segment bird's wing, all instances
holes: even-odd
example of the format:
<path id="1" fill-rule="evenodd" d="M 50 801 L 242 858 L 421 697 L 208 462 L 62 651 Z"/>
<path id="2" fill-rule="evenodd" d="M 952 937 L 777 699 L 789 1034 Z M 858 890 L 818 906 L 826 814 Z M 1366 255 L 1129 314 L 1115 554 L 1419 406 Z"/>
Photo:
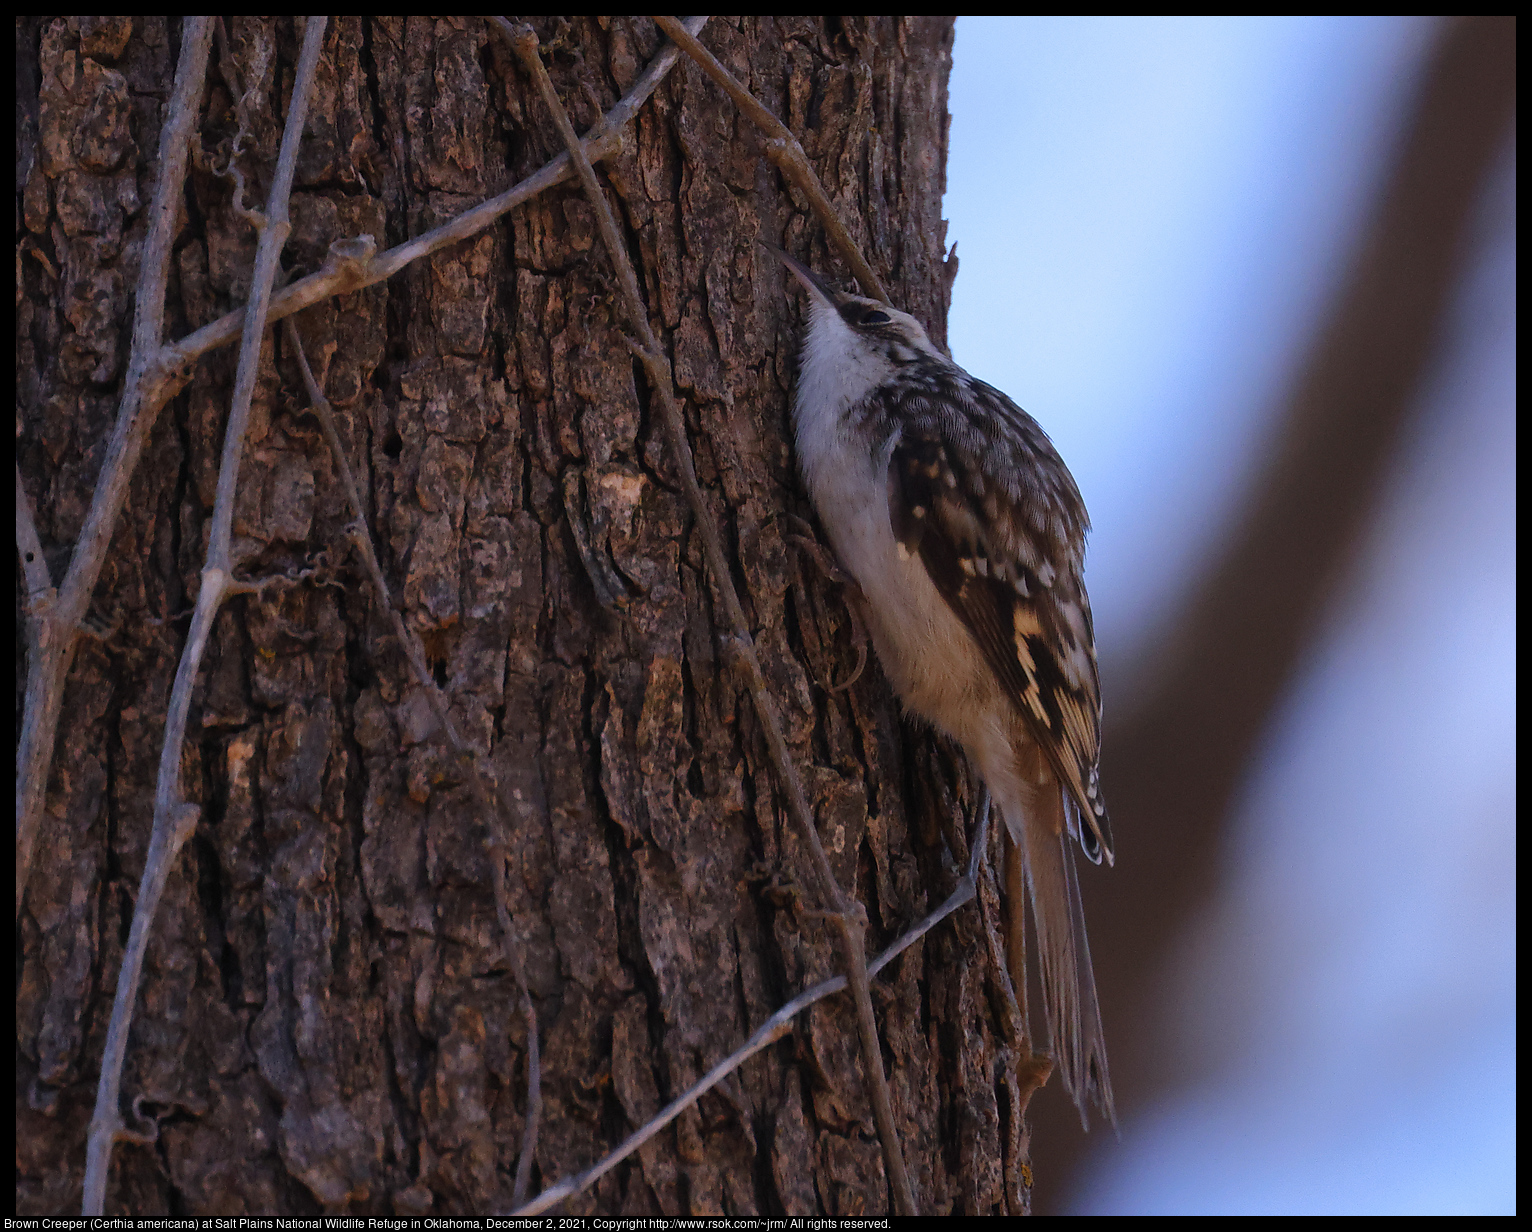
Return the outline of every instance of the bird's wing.
<path id="1" fill-rule="evenodd" d="M 1082 575 L 1086 514 L 1072 477 L 1041 429 L 1003 394 L 957 370 L 925 374 L 896 388 L 892 396 L 900 401 L 894 421 L 902 426 L 891 456 L 888 478 L 891 522 L 900 544 L 923 562 L 935 586 L 975 638 L 1062 783 L 1084 824 L 1077 829 L 1082 848 L 1093 862 L 1113 858 L 1112 838 L 1098 780 L 1101 709 L 1092 620 Z"/>

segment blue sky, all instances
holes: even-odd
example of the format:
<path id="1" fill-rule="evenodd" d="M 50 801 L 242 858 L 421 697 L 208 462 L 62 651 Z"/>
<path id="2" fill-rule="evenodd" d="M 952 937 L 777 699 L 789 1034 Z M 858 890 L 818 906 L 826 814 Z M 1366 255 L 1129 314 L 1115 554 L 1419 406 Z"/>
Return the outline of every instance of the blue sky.
<path id="1" fill-rule="evenodd" d="M 1509 1213 L 1515 1210 L 1514 159 L 1509 151 L 1476 228 L 1474 269 L 1457 296 L 1450 341 L 1421 397 L 1419 420 L 1360 559 L 1274 721 L 1231 823 L 1223 887 L 1167 966 L 1188 1084 L 1124 1123 L 1121 1143 L 1102 1140 L 1076 1186 L 1073 1208 L 1090 1213 Z M 962 18 L 957 22 L 946 215 L 962 261 L 948 330 L 954 359 L 1011 395 L 1044 425 L 1077 477 L 1095 523 L 1088 564 L 1108 708 L 1132 705 L 1140 665 L 1249 485 L 1294 369 L 1349 255 L 1431 36 L 1430 19 L 1367 17 L 1171 18 Z"/>
<path id="2" fill-rule="evenodd" d="M 1260 448 L 1292 357 L 1336 278 L 1397 122 L 1397 107 L 1431 28 L 1423 21 L 1374 18 L 963 18 L 959 20 L 950 95 L 953 118 L 945 211 L 962 262 L 948 327 L 955 360 L 1011 395 L 1048 430 L 1076 475 L 1096 526 L 1089 563 L 1103 658 L 1123 660 L 1141 645 L 1221 527 Z"/>

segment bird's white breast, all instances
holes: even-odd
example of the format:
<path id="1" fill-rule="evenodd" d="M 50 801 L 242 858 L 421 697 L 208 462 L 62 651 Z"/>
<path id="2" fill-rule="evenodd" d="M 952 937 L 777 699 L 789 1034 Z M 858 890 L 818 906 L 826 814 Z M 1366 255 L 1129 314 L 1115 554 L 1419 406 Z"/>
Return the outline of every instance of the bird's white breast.
<path id="1" fill-rule="evenodd" d="M 875 417 L 851 414 L 893 371 L 886 358 L 858 346 L 848 327 L 832 311 L 815 311 L 805 340 L 795 406 L 796 433 L 800 463 L 816 509 L 840 561 L 857 582 L 868 602 L 872 637 L 883 669 L 907 708 L 965 744 L 986 743 L 994 712 L 1003 701 L 971 635 L 936 589 L 918 555 L 906 554 L 894 535 L 889 506 L 888 467 L 897 438 L 876 426 Z"/>

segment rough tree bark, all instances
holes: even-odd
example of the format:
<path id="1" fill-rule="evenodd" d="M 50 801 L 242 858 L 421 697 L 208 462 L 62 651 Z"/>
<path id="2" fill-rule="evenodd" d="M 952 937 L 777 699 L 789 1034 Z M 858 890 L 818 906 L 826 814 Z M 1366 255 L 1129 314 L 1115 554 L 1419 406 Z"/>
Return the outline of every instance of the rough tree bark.
<path id="1" fill-rule="evenodd" d="M 801 894 L 803 864 L 749 704 L 717 641 L 713 592 L 639 366 L 624 345 L 591 211 L 572 182 L 534 199 L 487 232 L 376 286 L 308 310 L 298 325 L 337 411 L 388 575 L 464 730 L 490 757 L 513 813 L 508 882 L 542 1038 L 544 1117 L 535 1160 L 539 1186 L 591 1164 L 797 991 L 837 969 L 834 943 Z M 497 930 L 482 823 L 344 537 L 344 500 L 292 360 L 271 329 L 235 522 L 249 577 L 317 570 L 297 584 L 237 599 L 218 617 L 187 744 L 184 778 L 203 818 L 172 875 L 146 963 L 123 1083 L 158 1140 L 116 1148 L 109 1213 L 484 1212 L 508 1208 L 525 1105 L 526 1038 Z M 808 518 L 787 431 L 797 309 L 757 236 L 783 244 L 842 278 L 813 221 L 763 156 L 762 138 L 692 64 L 681 63 L 601 170 L 672 363 L 703 480 L 838 876 L 868 907 L 874 951 L 951 891 L 965 783 L 953 753 L 902 723 L 875 663 L 848 692 L 828 692 L 856 660 L 845 601 L 796 545 L 788 513 Z M 77 652 L 17 944 L 18 1209 L 34 1214 L 76 1211 L 103 1036 L 148 838 L 164 710 L 202 560 L 235 356 L 212 352 L 155 424 L 92 609 L 108 633 Z M 18 19 L 18 445 L 20 466 L 56 579 L 78 534 L 119 392 L 138 254 L 181 30 L 173 18 Z M 477 18 L 341 18 L 330 28 L 295 187 L 288 265 L 316 269 L 332 240 L 367 233 L 383 248 L 430 228 L 539 167 L 562 148 L 520 65 Z M 714 19 L 704 41 L 797 134 L 878 273 L 942 340 L 949 284 L 942 219 L 950 19 Z M 844 993 L 800 1017 L 798 1027 L 567 1209 L 611 1213 L 879 1213 L 889 1202 Z M 976 909 L 969 906 L 908 952 L 877 981 L 880 1023 L 905 1153 L 923 1211 L 1021 1212 L 1029 1200 L 1015 1066 Z M 233 18 L 209 79 L 200 142 L 209 153 L 235 133 L 234 81 L 248 98 L 247 200 L 261 199 L 281 133 L 299 34 L 286 18 Z M 166 336 L 175 339 L 244 302 L 255 238 L 234 211 L 232 185 L 203 166 L 191 174 L 173 267 Z M 554 81 L 581 131 L 622 93 L 662 43 L 647 17 L 537 21 Z"/>

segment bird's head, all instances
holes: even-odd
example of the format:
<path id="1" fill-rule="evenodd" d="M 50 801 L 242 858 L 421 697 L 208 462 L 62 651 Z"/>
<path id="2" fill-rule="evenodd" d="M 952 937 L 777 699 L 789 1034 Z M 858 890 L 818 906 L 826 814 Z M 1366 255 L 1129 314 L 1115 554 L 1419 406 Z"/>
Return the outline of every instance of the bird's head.
<path id="1" fill-rule="evenodd" d="M 765 244 L 788 268 L 809 295 L 810 315 L 805 338 L 805 352 L 839 356 L 841 362 L 854 365 L 885 363 L 891 371 L 926 358 L 947 361 L 930 341 L 923 326 L 913 316 L 877 299 L 835 291 L 798 260 L 775 246 Z"/>

